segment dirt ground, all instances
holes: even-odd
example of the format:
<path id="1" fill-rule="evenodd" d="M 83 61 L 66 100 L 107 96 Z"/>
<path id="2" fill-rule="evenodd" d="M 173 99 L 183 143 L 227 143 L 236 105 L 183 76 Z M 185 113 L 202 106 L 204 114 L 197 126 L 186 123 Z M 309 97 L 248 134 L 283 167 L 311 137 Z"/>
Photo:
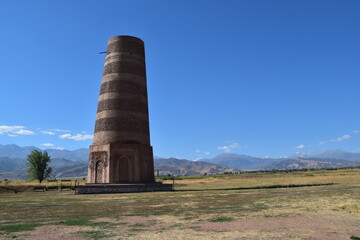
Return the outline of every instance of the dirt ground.
<path id="1" fill-rule="evenodd" d="M 235 190 L 226 190 L 227 185 L 233 187 L 236 181 L 246 186 L 254 183 L 255 179 L 260 186 L 270 182 L 278 184 L 279 175 L 250 176 L 236 176 L 219 179 L 184 180 L 182 191 L 146 193 L 90 195 L 74 195 L 72 191 L 62 192 L 32 192 L 0 195 L 0 239 L 47 239 L 51 240 L 84 239 L 189 239 L 270 239 L 349 240 L 360 236 L 360 171 L 351 172 L 339 171 L 327 173 L 322 172 L 310 174 L 292 174 L 281 176 L 284 184 L 333 183 L 333 185 L 291 188 Z M 200 182 L 206 182 L 206 188 L 224 188 L 223 190 L 207 189 L 199 189 Z"/>
<path id="2" fill-rule="evenodd" d="M 150 216 L 146 217 L 138 216 L 125 216 L 118 219 L 102 217 L 93 220 L 93 222 L 108 223 L 116 225 L 110 229 L 103 229 L 103 234 L 99 236 L 91 236 L 91 232 L 94 228 L 87 226 L 74 226 L 48 225 L 41 226 L 36 228 L 32 231 L 22 233 L 15 238 L 20 239 L 39 240 L 37 239 L 59 240 L 70 239 L 68 240 L 103 239 L 290 239 L 333 240 L 350 239 L 350 237 L 360 233 L 360 218 L 356 220 L 349 220 L 346 214 L 315 214 L 291 216 L 285 216 L 262 218 L 257 217 L 251 218 L 242 218 L 226 222 L 213 222 L 197 220 L 191 221 L 171 216 Z M 8 239 L 15 235 L 1 236 L 0 239 Z M 90 233 L 87 236 L 81 233 Z"/>

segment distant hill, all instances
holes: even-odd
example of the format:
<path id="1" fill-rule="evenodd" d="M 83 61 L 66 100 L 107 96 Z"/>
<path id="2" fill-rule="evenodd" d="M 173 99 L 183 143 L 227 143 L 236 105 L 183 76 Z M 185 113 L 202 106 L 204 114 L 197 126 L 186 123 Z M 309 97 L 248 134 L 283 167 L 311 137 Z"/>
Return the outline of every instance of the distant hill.
<path id="1" fill-rule="evenodd" d="M 82 177 L 87 176 L 88 149 L 79 149 L 72 151 L 68 150 L 52 149 L 46 149 L 52 160 L 50 165 L 53 169 L 52 177 L 76 177 L 74 176 Z M 29 146 L 21 147 L 12 143 L 7 145 L 0 145 L 0 179 L 26 179 L 27 175 L 26 168 L 27 170 L 26 161 L 27 155 L 31 153 L 34 150 L 42 150 L 33 146 Z"/>
<path id="2" fill-rule="evenodd" d="M 0 172 L 3 172 L 12 171 L 17 168 L 24 168 L 26 165 L 25 161 L 23 159 L 15 158 L 4 157 L 0 157 Z"/>
<path id="3" fill-rule="evenodd" d="M 203 161 L 215 164 L 217 164 L 233 168 L 236 168 L 250 170 L 258 169 L 262 165 L 271 163 L 277 160 L 278 159 L 266 158 L 259 158 L 246 155 L 242 155 L 230 153 L 223 153 L 225 154 L 221 154 L 216 157 L 212 159 L 200 159 L 200 161 Z"/>
<path id="4" fill-rule="evenodd" d="M 228 172 L 236 172 L 242 170 L 257 170 L 280 169 L 323 168 L 338 168 L 345 167 L 360 166 L 360 153 L 352 153 L 339 150 L 332 150 L 324 152 L 309 152 L 297 153 L 287 158 L 273 159 L 275 158 L 261 158 L 231 153 L 221 154 L 211 159 L 202 159 L 198 161 L 191 161 L 183 159 L 154 157 L 155 169 L 162 175 L 189 176 L 193 175 L 214 174 Z M 88 149 L 67 150 L 51 149 L 46 149 L 51 157 L 52 161 L 50 165 L 54 170 L 53 177 L 59 178 L 82 177 L 86 177 L 87 173 Z M 0 180 L 5 179 L 26 179 L 27 175 L 26 170 L 26 157 L 35 149 L 39 149 L 33 146 L 20 147 L 14 144 L 8 145 L 0 145 Z"/>
<path id="5" fill-rule="evenodd" d="M 281 158 L 277 159 L 273 158 L 259 158 L 246 155 L 232 154 L 222 154 L 212 159 L 201 159 L 201 161 L 205 161 L 211 163 L 222 165 L 228 167 L 232 167 L 244 170 L 254 170 L 277 169 L 284 169 L 317 168 L 335 168 L 356 166 L 360 166 L 360 160 L 359 153 L 351 153 L 339 150 L 331 150 L 333 151 L 310 153 L 298 153 L 291 156 L 287 158 Z"/>
<path id="6" fill-rule="evenodd" d="M 239 169 L 226 167 L 224 166 L 209 163 L 200 161 L 191 161 L 183 159 L 170 158 L 166 159 L 162 158 L 154 158 L 155 171 L 159 171 L 160 175 L 168 175 L 168 174 L 176 176 L 188 176 L 208 174 L 217 174 L 227 172 L 234 172 L 239 171 Z"/>
<path id="7" fill-rule="evenodd" d="M 65 159 L 52 158 L 49 165 L 53 168 L 53 172 L 52 177 L 55 178 L 78 177 L 83 177 L 87 176 L 87 163 L 75 162 Z M 16 158 L 0 157 L 0 180 L 7 179 L 11 180 L 16 179 L 27 179 L 27 167 L 25 159 Z"/>
<path id="8" fill-rule="evenodd" d="M 333 159 L 337 159 L 353 161 L 360 161 L 360 153 L 354 153 L 348 152 L 341 150 L 328 150 L 330 151 L 320 152 L 304 152 L 296 153 L 290 156 L 290 158 L 318 158 Z"/>
<path id="9" fill-rule="evenodd" d="M 278 169 L 284 169 L 288 170 L 293 169 L 305 169 L 303 168 L 311 169 L 332 168 L 355 167 L 360 167 L 360 161 L 352 161 L 336 159 L 316 158 L 292 158 L 290 159 L 282 160 L 274 162 L 270 164 L 266 165 L 265 165 L 261 168 L 265 170 Z"/>
<path id="10" fill-rule="evenodd" d="M 66 159 L 77 162 L 81 162 L 86 163 L 88 162 L 89 154 L 89 150 L 84 148 L 80 148 L 82 149 L 73 150 L 73 151 L 68 150 L 48 149 L 46 150 L 51 157 L 54 158 L 59 158 Z"/>

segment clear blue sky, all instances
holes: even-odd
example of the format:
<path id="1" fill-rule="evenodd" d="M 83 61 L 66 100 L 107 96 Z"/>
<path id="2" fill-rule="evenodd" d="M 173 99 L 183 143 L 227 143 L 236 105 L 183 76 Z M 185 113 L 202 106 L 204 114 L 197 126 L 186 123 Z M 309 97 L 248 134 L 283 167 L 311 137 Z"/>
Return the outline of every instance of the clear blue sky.
<path id="1" fill-rule="evenodd" d="M 33 145 L 42 148 L 58 148 L 75 149 L 89 146 L 92 142 L 97 102 L 105 56 L 97 53 L 106 50 L 107 39 L 115 35 L 133 35 L 145 40 L 149 102 L 151 141 L 156 155 L 166 157 L 179 157 L 190 159 L 215 156 L 223 152 L 276 157 L 285 156 L 297 151 L 322 151 L 332 149 L 342 149 L 347 151 L 360 152 L 360 13 L 360 1 L 354 0 L 304 0 L 290 1 L 286 0 L 182 1 L 119 1 L 24 1 L 0 0 L 0 79 L 1 83 L 0 106 L 0 144 Z"/>

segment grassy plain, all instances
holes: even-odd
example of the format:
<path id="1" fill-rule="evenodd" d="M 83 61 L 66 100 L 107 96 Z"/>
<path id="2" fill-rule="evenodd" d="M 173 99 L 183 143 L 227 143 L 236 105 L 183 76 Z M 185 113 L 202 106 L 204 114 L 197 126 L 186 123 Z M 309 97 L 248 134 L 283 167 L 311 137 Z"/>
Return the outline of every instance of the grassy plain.
<path id="1" fill-rule="evenodd" d="M 10 193 L 0 195 L 0 239 L 171 239 L 337 239 L 355 239 L 360 236 L 360 169 L 346 169 L 342 170 L 326 170 L 283 173 L 250 173 L 235 175 L 196 177 L 190 177 L 175 181 L 175 192 L 86 195 L 74 195 L 72 191 L 61 191 Z M 332 185 L 285 188 L 243 189 L 236 188 L 255 188 L 261 186 L 289 185 L 324 184 L 335 183 Z M 169 179 L 166 183 L 173 183 Z"/>

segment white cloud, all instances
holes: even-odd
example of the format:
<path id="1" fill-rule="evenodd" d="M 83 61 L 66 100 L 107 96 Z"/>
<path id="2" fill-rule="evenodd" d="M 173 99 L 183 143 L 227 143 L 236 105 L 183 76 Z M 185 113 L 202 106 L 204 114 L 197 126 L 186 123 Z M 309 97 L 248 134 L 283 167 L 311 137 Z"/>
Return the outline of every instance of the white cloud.
<path id="1" fill-rule="evenodd" d="M 26 130 L 24 126 L 7 126 L 3 125 L 1 126 L 0 127 L 0 135 L 7 134 L 12 137 L 16 135 L 31 135 L 36 134 L 32 131 L 28 130 Z"/>
<path id="2" fill-rule="evenodd" d="M 55 129 L 49 129 L 49 131 L 60 132 L 72 132 L 69 130 Z"/>
<path id="3" fill-rule="evenodd" d="M 353 133 L 356 134 L 360 134 L 360 131 L 358 130 L 353 130 Z"/>
<path id="4" fill-rule="evenodd" d="M 231 148 L 235 148 L 233 149 L 240 148 L 238 143 L 234 143 L 228 146 Z"/>
<path id="5" fill-rule="evenodd" d="M 342 136 L 337 138 L 324 141 L 319 142 L 319 145 L 328 144 L 326 143 L 333 142 L 341 142 L 347 139 L 349 139 L 353 136 L 346 134 Z"/>
<path id="6" fill-rule="evenodd" d="M 219 147 L 216 149 L 223 150 L 226 152 L 230 152 L 231 150 L 229 146 L 221 146 L 223 147 Z"/>
<path id="7" fill-rule="evenodd" d="M 45 143 L 40 145 L 48 147 L 51 147 L 49 146 L 54 146 L 54 144 L 50 143 Z"/>
<path id="8" fill-rule="evenodd" d="M 199 158 L 200 157 L 204 155 L 206 156 L 211 154 L 209 153 L 211 152 L 205 151 L 201 151 L 203 150 L 196 149 L 195 152 L 198 153 Z"/>
<path id="9" fill-rule="evenodd" d="M 42 131 L 43 134 L 48 135 L 55 135 L 55 132 L 49 131 Z"/>
<path id="10" fill-rule="evenodd" d="M 243 146 L 240 146 L 239 143 L 235 142 L 234 142 L 229 145 L 225 146 L 221 146 L 216 149 L 223 150 L 225 152 L 230 152 L 235 149 L 239 149 L 242 148 L 247 147 L 247 145 Z"/>
<path id="11" fill-rule="evenodd" d="M 302 143 L 301 145 L 295 146 L 296 149 L 303 149 L 305 147 Z"/>
<path id="12" fill-rule="evenodd" d="M 35 134 L 33 131 L 22 129 L 19 130 L 14 132 L 13 133 L 21 135 L 31 135 Z"/>
<path id="13" fill-rule="evenodd" d="M 343 136 L 336 139 L 337 142 L 340 142 L 347 139 L 350 139 L 352 137 L 349 135 L 343 135 Z"/>
<path id="14" fill-rule="evenodd" d="M 64 150 L 64 148 L 58 147 L 54 149 L 60 150 Z"/>
<path id="15" fill-rule="evenodd" d="M 87 134 L 78 134 L 74 135 L 68 134 L 65 134 L 58 136 L 63 139 L 70 139 L 78 141 L 90 140 L 93 139 L 93 135 Z"/>
<path id="16" fill-rule="evenodd" d="M 8 135 L 8 136 L 13 137 L 17 137 L 17 135 L 9 134 Z"/>
<path id="17" fill-rule="evenodd" d="M 26 127 L 22 126 L 7 126 L 3 125 L 1 126 L 0 127 L 0 134 L 9 133 L 13 133 L 13 132 Z"/>

